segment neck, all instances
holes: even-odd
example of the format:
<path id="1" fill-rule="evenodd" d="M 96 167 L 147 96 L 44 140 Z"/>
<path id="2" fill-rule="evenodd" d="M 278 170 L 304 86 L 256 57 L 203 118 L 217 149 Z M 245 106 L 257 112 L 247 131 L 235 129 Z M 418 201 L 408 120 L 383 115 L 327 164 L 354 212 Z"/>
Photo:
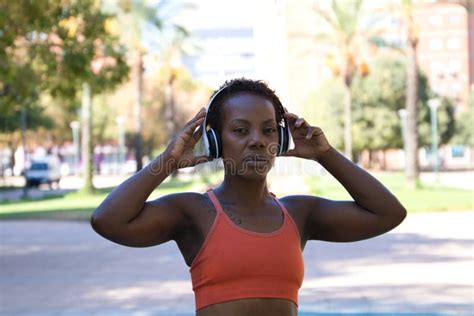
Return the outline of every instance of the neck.
<path id="1" fill-rule="evenodd" d="M 222 183 L 215 190 L 218 194 L 228 202 L 232 202 L 247 206 L 259 206 L 264 204 L 268 201 L 269 195 L 266 179 L 266 176 L 259 179 L 246 179 L 236 175 L 228 175 L 226 174 Z"/>

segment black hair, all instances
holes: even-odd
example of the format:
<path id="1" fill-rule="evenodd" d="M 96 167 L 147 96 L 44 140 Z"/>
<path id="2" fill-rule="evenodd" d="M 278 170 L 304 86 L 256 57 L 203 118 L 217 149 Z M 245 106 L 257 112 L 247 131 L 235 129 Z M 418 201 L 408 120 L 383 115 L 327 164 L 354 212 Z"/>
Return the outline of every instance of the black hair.
<path id="1" fill-rule="evenodd" d="M 283 118 L 284 110 L 280 100 L 274 90 L 270 89 L 266 83 L 260 80 L 254 80 L 243 78 L 228 80 L 218 89 L 212 94 L 211 100 L 217 92 L 219 92 L 216 98 L 212 102 L 212 104 L 208 110 L 207 121 L 209 125 L 220 133 L 222 129 L 220 113 L 224 102 L 232 96 L 242 93 L 248 93 L 263 97 L 271 102 L 274 107 L 276 115 L 276 121 L 279 125 Z"/>

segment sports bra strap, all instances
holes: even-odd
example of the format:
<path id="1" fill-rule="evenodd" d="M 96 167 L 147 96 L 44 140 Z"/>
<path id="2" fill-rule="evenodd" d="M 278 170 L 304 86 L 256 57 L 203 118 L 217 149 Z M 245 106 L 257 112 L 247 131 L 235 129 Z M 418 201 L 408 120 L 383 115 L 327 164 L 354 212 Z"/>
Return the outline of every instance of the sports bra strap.
<path id="1" fill-rule="evenodd" d="M 270 193 L 274 199 L 280 207 L 284 213 L 288 214 L 287 209 L 285 207 L 279 200 L 271 191 Z"/>
<path id="2" fill-rule="evenodd" d="M 211 200 L 212 204 L 213 204 L 215 209 L 216 209 L 217 213 L 223 213 L 223 210 L 221 205 L 215 195 L 212 189 L 210 189 L 206 191 L 208 195 Z"/>

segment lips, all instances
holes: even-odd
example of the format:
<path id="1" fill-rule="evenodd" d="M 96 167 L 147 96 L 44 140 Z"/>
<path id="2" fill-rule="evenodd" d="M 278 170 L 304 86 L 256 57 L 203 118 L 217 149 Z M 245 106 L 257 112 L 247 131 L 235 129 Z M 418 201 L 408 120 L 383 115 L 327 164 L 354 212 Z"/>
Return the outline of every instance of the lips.
<path id="1" fill-rule="evenodd" d="M 248 161 L 255 162 L 268 162 L 269 160 L 268 158 L 261 156 L 255 155 L 251 155 L 253 156 L 248 156 L 242 161 L 246 162 Z"/>

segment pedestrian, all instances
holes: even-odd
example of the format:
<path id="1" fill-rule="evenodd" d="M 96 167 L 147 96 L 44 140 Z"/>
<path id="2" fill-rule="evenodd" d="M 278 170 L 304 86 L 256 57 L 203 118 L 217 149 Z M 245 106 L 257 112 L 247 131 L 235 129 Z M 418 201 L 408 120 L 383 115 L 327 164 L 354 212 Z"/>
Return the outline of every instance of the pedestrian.
<path id="1" fill-rule="evenodd" d="M 118 244 L 134 247 L 146 247 L 158 245 L 172 240 L 176 242 L 190 270 L 196 306 L 196 315 L 205 316 L 269 315 L 274 316 L 297 315 L 299 289 L 303 281 L 304 267 L 302 252 L 308 240 L 347 242 L 370 238 L 384 233 L 401 224 L 407 212 L 394 195 L 370 174 L 347 159 L 331 146 L 320 128 L 313 126 L 297 115 L 286 111 L 277 96 L 264 82 L 245 79 L 235 79 L 225 83 L 212 97 L 207 109 L 203 108 L 181 129 L 163 152 L 145 168 L 128 179 L 113 190 L 92 215 L 91 224 L 97 233 Z M 354 201 L 336 201 L 309 195 L 294 195 L 277 198 L 267 188 L 267 175 L 277 156 L 290 156 L 317 161 L 340 182 L 352 197 Z M 217 158 L 222 159 L 225 173 L 222 183 L 204 193 L 185 192 L 167 195 L 152 201 L 146 201 L 152 191 L 176 169 L 198 165 Z M 194 155 L 193 149 L 202 135 L 206 155 Z M 290 136 L 295 146 L 289 149 Z"/>

